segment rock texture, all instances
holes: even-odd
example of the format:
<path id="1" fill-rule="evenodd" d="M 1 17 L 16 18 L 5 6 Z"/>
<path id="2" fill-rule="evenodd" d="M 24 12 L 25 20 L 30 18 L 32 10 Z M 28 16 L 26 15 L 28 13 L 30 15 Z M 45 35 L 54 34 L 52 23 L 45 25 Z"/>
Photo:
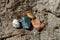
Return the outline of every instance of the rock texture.
<path id="1" fill-rule="evenodd" d="M 59 32 L 60 28 L 60 0 L 0 0 L 0 40 L 60 40 L 59 36 L 60 38 L 60 30 Z M 33 13 L 36 17 L 36 18 L 40 20 L 41 22 L 46 24 L 46 27 L 38 33 L 38 31 L 36 35 L 35 36 L 33 32 L 35 31 L 34 30 L 30 31 L 31 30 L 17 29 L 13 28 L 12 25 L 12 21 L 15 17 L 16 19 L 16 13 L 18 13 L 24 15 L 25 15 L 27 11 L 29 11 L 33 12 Z"/>

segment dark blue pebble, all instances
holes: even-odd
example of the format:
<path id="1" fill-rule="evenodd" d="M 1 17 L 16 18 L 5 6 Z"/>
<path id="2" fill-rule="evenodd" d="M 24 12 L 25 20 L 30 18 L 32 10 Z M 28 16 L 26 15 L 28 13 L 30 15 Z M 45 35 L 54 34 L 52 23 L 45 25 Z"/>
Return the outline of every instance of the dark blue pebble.
<path id="1" fill-rule="evenodd" d="M 29 17 L 25 16 L 21 18 L 22 27 L 25 29 L 29 29 L 30 28 L 31 20 Z"/>

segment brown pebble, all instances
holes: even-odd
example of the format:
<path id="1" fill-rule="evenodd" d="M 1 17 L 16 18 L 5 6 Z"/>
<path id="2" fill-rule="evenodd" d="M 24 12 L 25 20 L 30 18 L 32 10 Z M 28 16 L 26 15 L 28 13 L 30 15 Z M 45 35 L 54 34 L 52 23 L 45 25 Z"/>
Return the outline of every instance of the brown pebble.
<path id="1" fill-rule="evenodd" d="M 45 24 L 41 23 L 40 22 L 38 19 L 35 19 L 31 21 L 32 24 L 36 31 L 37 30 L 41 30 L 39 29 L 44 28 Z"/>

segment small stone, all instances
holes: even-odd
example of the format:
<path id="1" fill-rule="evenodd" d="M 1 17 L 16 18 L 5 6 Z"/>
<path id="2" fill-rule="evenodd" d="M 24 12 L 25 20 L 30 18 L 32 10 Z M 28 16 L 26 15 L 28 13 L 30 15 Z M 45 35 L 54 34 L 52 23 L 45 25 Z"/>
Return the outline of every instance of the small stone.
<path id="1" fill-rule="evenodd" d="M 32 20 L 31 22 L 35 30 L 39 30 L 45 26 L 42 22 L 41 24 L 40 21 L 36 19 Z"/>
<path id="2" fill-rule="evenodd" d="M 17 19 L 13 19 L 12 23 L 13 27 L 18 28 L 20 27 L 20 24 Z"/>
<path id="3" fill-rule="evenodd" d="M 29 17 L 25 16 L 21 18 L 22 27 L 25 29 L 29 29 L 30 27 L 31 19 Z"/>
<path id="4" fill-rule="evenodd" d="M 35 17 L 32 13 L 27 13 L 27 16 L 31 18 L 32 19 L 36 18 Z"/>

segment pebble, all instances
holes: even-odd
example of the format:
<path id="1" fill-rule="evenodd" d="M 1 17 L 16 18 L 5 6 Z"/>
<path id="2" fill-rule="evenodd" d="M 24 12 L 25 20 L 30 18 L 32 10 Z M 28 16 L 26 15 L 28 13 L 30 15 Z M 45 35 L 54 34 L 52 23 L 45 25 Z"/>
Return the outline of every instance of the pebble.
<path id="1" fill-rule="evenodd" d="M 22 27 L 25 29 L 29 29 L 30 27 L 31 19 L 29 17 L 25 16 L 21 18 Z"/>
<path id="2" fill-rule="evenodd" d="M 39 23 L 41 22 L 37 19 L 35 19 L 31 21 L 32 24 L 35 30 L 41 30 L 39 29 L 44 28 L 45 25 L 43 23 Z"/>
<path id="3" fill-rule="evenodd" d="M 32 19 L 36 18 L 35 17 L 32 13 L 27 13 L 27 16 L 31 18 Z"/>
<path id="4" fill-rule="evenodd" d="M 17 19 L 13 19 L 12 24 L 14 28 L 19 28 L 20 26 L 20 24 Z"/>

